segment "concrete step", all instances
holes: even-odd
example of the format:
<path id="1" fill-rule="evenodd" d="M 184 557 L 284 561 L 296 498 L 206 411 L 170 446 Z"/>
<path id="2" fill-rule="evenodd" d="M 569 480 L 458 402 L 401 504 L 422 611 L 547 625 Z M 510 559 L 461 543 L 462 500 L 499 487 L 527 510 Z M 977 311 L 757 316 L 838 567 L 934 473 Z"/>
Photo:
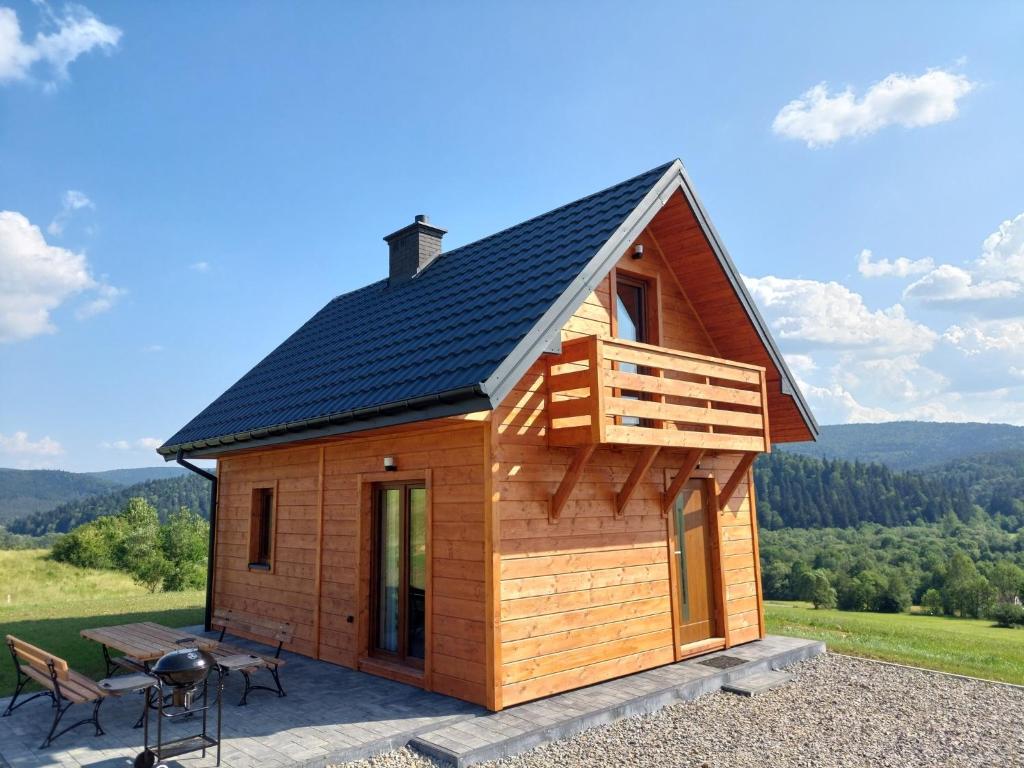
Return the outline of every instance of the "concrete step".
<path id="1" fill-rule="evenodd" d="M 779 671 L 765 671 L 746 675 L 722 686 L 723 691 L 742 696 L 750 697 L 784 685 L 794 679 L 791 674 Z"/>

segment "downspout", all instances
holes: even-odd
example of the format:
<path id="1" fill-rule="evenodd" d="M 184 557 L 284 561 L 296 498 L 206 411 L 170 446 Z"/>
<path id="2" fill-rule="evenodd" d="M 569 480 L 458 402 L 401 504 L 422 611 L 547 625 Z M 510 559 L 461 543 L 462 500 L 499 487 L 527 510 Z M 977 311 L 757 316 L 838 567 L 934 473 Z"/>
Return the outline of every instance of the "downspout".
<path id="1" fill-rule="evenodd" d="M 217 498 L 218 482 L 217 475 L 207 471 L 189 462 L 183 458 L 183 450 L 179 449 L 175 459 L 178 464 L 210 481 L 209 528 L 208 559 L 207 580 L 204 617 L 204 626 L 206 631 L 211 631 L 212 607 L 212 597 L 214 568 L 215 538 L 217 519 Z"/>

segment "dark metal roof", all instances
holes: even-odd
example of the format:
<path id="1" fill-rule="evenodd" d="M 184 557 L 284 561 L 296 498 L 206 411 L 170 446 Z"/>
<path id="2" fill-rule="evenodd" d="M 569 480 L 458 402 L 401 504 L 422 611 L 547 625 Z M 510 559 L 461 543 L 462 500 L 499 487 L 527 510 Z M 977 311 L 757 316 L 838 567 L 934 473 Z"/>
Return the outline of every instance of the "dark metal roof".
<path id="1" fill-rule="evenodd" d="M 550 328 L 558 328 L 599 278 L 596 271 L 616 255 L 611 245 L 630 237 L 640 223 L 637 211 L 658 209 L 658 189 L 681 163 L 675 161 L 473 243 L 442 254 L 414 279 L 389 287 L 387 279 L 337 297 L 158 449 L 168 459 L 180 452 L 193 455 L 249 445 L 310 437 L 490 408 L 499 401 L 551 339 Z"/>

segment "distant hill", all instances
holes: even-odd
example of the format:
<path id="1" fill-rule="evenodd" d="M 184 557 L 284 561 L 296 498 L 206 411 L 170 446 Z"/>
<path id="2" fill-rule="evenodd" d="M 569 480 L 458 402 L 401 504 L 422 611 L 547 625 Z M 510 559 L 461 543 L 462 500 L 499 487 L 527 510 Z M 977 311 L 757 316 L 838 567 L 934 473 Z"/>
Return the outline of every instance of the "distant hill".
<path id="1" fill-rule="evenodd" d="M 1024 452 L 1024 428 L 1003 424 L 925 422 L 908 421 L 873 424 L 858 424 L 823 426 L 817 442 L 779 445 L 779 450 L 817 458 L 843 459 L 849 461 L 876 462 L 897 470 L 921 469 L 940 465 L 975 455 L 1019 451 Z"/>
<path id="2" fill-rule="evenodd" d="M 143 497 L 156 507 L 161 519 L 183 506 L 199 513 L 205 518 L 209 519 L 209 481 L 190 473 L 185 476 L 146 481 L 128 486 L 115 487 L 100 495 L 71 501 L 46 511 L 38 511 L 28 516 L 10 522 L 7 526 L 12 533 L 37 536 L 53 532 L 66 532 L 77 526 L 103 515 L 116 514 L 131 497 Z"/>
<path id="3" fill-rule="evenodd" d="M 151 480 L 179 477 L 188 471 L 178 466 L 119 469 L 86 473 L 76 473 L 57 470 L 25 470 L 0 468 L 0 525 L 7 525 L 13 520 L 53 509 L 65 503 L 113 491 L 120 487 Z"/>
<path id="4" fill-rule="evenodd" d="M 92 476 L 111 481 L 120 485 L 131 485 L 149 480 L 167 479 L 188 474 L 188 470 L 180 466 L 172 465 L 163 466 L 118 469 L 88 473 Z"/>
<path id="5" fill-rule="evenodd" d="M 90 474 L 73 473 L 55 470 L 32 470 L 0 469 L 0 525 L 5 525 L 12 520 L 38 512 L 50 510 L 66 502 L 108 492 L 117 488 L 117 484 L 110 480 Z"/>

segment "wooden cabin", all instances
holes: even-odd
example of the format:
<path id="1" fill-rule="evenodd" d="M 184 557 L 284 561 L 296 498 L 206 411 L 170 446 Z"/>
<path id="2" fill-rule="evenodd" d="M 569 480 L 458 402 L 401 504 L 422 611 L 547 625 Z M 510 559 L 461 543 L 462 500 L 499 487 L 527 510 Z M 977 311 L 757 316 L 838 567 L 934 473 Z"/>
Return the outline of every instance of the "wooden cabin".
<path id="1" fill-rule="evenodd" d="M 764 637 L 752 461 L 774 443 L 814 439 L 816 423 L 678 160 L 459 249 L 442 251 L 442 231 L 422 217 L 389 236 L 389 277 L 335 299 L 158 450 L 168 459 L 216 458 L 218 479 L 212 524 L 210 608 L 229 608 L 294 623 L 292 651 L 478 703 L 494 710 Z"/>

